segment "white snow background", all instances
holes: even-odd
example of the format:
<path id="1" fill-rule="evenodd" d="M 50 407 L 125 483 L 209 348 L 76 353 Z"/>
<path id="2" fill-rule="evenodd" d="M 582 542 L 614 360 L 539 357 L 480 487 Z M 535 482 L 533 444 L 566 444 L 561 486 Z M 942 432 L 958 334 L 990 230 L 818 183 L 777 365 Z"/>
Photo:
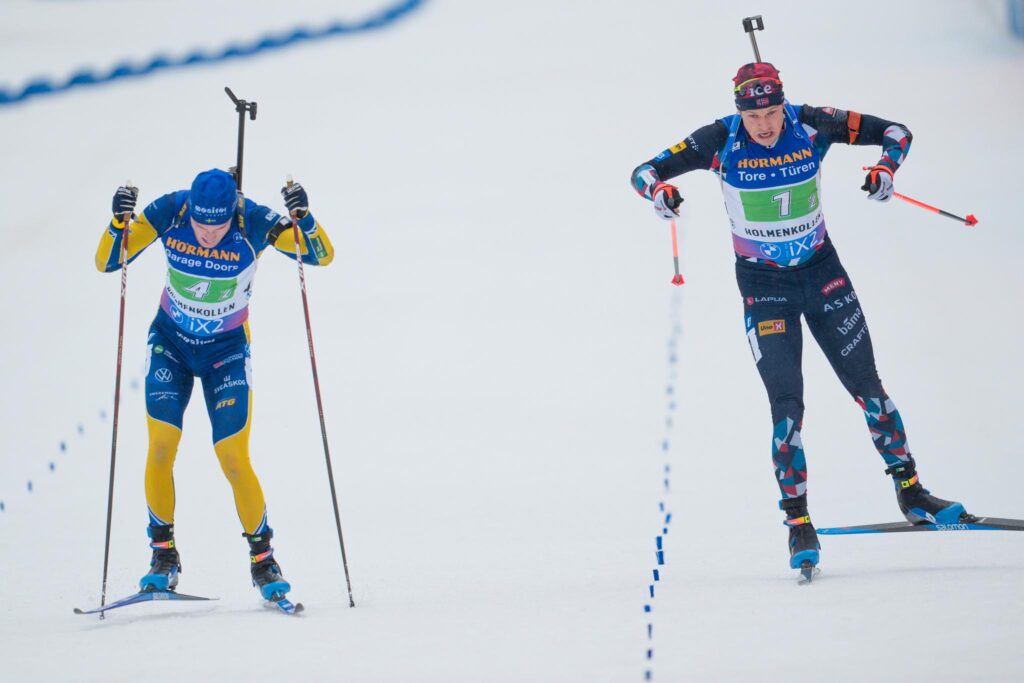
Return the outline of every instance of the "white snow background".
<path id="1" fill-rule="evenodd" d="M 684 288 L 673 289 L 669 229 L 628 186 L 631 168 L 732 109 L 730 77 L 752 55 L 740 18 L 763 13 L 762 56 L 780 67 L 790 101 L 848 108 L 904 122 L 916 137 L 895 189 L 981 221 L 973 230 L 900 202 L 869 203 L 858 188 L 878 149 L 836 146 L 825 161 L 824 206 L 831 235 L 864 303 L 885 385 L 903 413 L 925 485 L 981 514 L 1024 518 L 1020 350 L 1023 235 L 1020 219 L 1024 45 L 1009 37 L 999 3 L 912 0 L 883 6 L 828 2 L 433 1 L 388 28 L 238 60 L 38 98 L 0 110 L 3 335 L 0 350 L 0 681 L 641 681 L 648 669 L 657 681 L 1014 681 L 1024 679 L 1024 535 L 987 533 L 822 538 L 822 574 L 812 587 L 798 587 L 788 561 L 771 461 L 768 405 L 745 340 L 726 219 L 715 177 L 705 172 L 678 179 L 686 204 L 680 224 Z M 294 263 L 270 250 L 262 258 L 252 307 L 255 401 L 251 456 L 266 492 L 277 555 L 307 613 L 295 619 L 266 610 L 249 582 L 247 556 L 228 486 L 216 464 L 199 388 L 189 409 L 175 473 L 182 591 L 220 597 L 214 604 L 144 604 L 109 613 L 104 621 L 70 612 L 99 604 L 120 277 L 96 273 L 92 260 L 115 187 L 131 178 L 144 202 L 189 184 L 197 171 L 234 163 L 237 119 L 223 86 L 260 105 L 246 129 L 246 195 L 277 208 L 286 173 L 301 181 L 338 251 L 332 267 L 306 270 L 319 369 L 356 607 L 348 608 L 330 503 Z M 8 0 L 0 5 L 0 82 L 7 86 L 165 52 L 176 54 L 340 18 L 365 18 L 388 0 L 267 2 Z M 861 416 L 808 336 L 804 356 L 811 511 L 818 526 L 897 520 L 900 513 Z M 146 332 L 164 279 L 165 257 L 153 247 L 129 268 L 123 386 L 108 598 L 130 594 L 148 563 L 143 475 L 146 439 L 141 377 Z M 674 298 L 680 324 L 673 427 L 666 431 L 667 350 Z M 661 501 L 673 511 L 656 598 L 648 599 Z M 661 490 L 666 436 L 673 490 Z"/>

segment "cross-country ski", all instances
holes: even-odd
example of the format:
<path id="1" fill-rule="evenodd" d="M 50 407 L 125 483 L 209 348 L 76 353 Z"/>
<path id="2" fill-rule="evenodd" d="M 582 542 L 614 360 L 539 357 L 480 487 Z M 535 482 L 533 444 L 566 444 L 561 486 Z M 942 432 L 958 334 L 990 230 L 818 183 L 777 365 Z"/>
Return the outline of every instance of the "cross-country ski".
<path id="1" fill-rule="evenodd" d="M 215 601 L 219 599 L 179 593 L 168 590 L 153 590 L 151 591 L 141 591 L 135 594 L 99 607 L 88 609 L 72 608 L 75 614 L 83 615 L 101 613 L 144 602 L 157 601 Z"/>

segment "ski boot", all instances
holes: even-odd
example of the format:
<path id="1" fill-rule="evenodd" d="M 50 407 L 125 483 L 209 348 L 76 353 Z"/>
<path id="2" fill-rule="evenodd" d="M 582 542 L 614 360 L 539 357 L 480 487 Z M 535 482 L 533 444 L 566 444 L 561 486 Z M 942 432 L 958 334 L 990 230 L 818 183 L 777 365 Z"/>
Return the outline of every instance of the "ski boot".
<path id="1" fill-rule="evenodd" d="M 931 523 L 943 525 L 970 522 L 975 518 L 966 511 L 961 503 L 944 500 L 933 496 L 919 482 L 915 462 L 911 456 L 907 462 L 887 468 L 885 472 L 892 476 L 896 491 L 899 506 L 908 521 L 914 524 L 922 524 Z"/>
<path id="2" fill-rule="evenodd" d="M 805 493 L 797 497 L 780 501 L 779 507 L 786 513 L 787 518 L 784 523 L 789 529 L 789 547 L 791 556 L 790 561 L 791 568 L 800 570 L 805 582 L 810 582 L 815 572 L 816 567 L 819 561 L 819 553 L 820 545 L 808 512 Z"/>
<path id="3" fill-rule="evenodd" d="M 180 559 L 175 544 L 173 534 L 173 525 L 149 525 L 147 533 L 151 539 L 150 545 L 153 551 L 149 573 L 143 576 L 139 583 L 141 592 L 172 591 L 176 588 L 181 567 Z"/>
<path id="4" fill-rule="evenodd" d="M 270 542 L 273 537 L 273 529 L 267 528 L 266 532 L 257 535 L 243 534 L 250 546 L 251 571 L 253 585 L 259 589 L 262 596 L 267 601 L 276 602 L 284 599 L 286 593 L 290 591 L 290 584 L 283 578 L 280 567 L 274 559 L 273 552 Z"/>

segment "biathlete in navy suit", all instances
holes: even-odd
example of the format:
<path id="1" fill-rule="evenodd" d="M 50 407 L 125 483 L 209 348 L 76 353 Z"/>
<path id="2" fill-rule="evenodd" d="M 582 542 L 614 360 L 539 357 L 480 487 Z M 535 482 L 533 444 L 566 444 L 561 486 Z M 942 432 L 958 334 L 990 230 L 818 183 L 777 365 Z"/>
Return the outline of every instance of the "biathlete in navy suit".
<path id="1" fill-rule="evenodd" d="M 817 566 L 820 546 L 807 509 L 807 472 L 801 432 L 804 409 L 801 358 L 803 339 L 801 315 L 838 377 L 864 413 L 874 444 L 895 484 L 900 509 L 911 522 L 956 523 L 967 514 L 961 504 L 934 498 L 919 482 L 899 412 L 884 389 L 877 373 L 869 330 L 857 294 L 829 238 L 820 199 L 821 162 L 832 143 L 882 146 L 882 155 L 861 186 L 870 200 L 889 201 L 893 191 L 892 179 L 909 151 L 912 135 L 904 125 L 857 112 L 788 103 L 778 71 L 769 63 L 753 63 L 742 66 L 734 79 L 737 112 L 702 128 L 632 171 L 631 184 L 640 195 L 652 202 L 659 216 L 669 221 L 677 216 L 682 199 L 677 188 L 664 181 L 696 169 L 712 170 L 719 176 L 732 231 L 738 285 L 743 301 L 746 333 L 755 362 L 768 393 L 773 422 L 772 457 L 788 528 L 791 567 Z"/>

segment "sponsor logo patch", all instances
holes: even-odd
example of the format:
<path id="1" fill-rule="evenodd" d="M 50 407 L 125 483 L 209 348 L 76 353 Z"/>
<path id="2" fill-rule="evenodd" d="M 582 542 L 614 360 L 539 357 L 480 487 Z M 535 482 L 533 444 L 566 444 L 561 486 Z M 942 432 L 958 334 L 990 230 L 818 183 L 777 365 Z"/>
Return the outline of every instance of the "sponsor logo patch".
<path id="1" fill-rule="evenodd" d="M 169 369 L 165 368 L 158 368 L 154 373 L 154 378 L 158 381 L 164 383 L 169 383 L 173 377 L 172 373 Z"/>
<path id="2" fill-rule="evenodd" d="M 765 296 L 763 297 L 747 297 L 746 302 L 748 306 L 765 303 L 788 303 L 788 299 L 786 297 L 770 296 Z"/>
<path id="3" fill-rule="evenodd" d="M 761 336 L 784 333 L 786 332 L 785 320 L 767 320 L 758 323 L 758 335 Z"/>
<path id="4" fill-rule="evenodd" d="M 687 148 L 687 144 L 685 140 L 670 147 L 669 150 L 672 154 L 676 154 L 681 152 Z"/>
<path id="5" fill-rule="evenodd" d="M 844 287 L 848 284 L 844 277 L 840 277 L 833 280 L 828 283 L 820 290 L 823 295 L 827 295 L 840 287 Z"/>

